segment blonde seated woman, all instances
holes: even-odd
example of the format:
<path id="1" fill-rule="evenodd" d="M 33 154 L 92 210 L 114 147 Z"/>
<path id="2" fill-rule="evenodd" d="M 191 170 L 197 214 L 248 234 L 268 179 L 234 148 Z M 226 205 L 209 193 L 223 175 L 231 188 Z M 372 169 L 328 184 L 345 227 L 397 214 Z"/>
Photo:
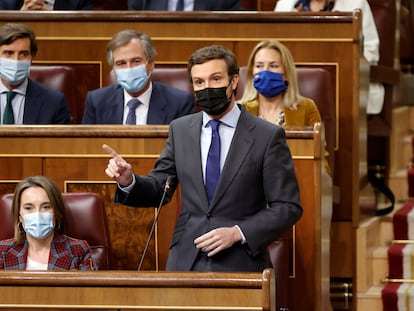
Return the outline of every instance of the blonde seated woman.
<path id="1" fill-rule="evenodd" d="M 317 122 L 321 122 L 321 116 L 317 106 L 312 99 L 302 96 L 299 92 L 297 76 L 295 64 L 292 55 L 287 47 L 278 41 L 263 41 L 255 46 L 249 57 L 246 73 L 244 93 L 240 101 L 246 108 L 251 113 L 279 126 L 312 126 Z M 330 175 L 330 169 L 327 161 L 325 161 L 325 167 Z M 324 156 L 328 156 L 327 151 Z"/>
<path id="2" fill-rule="evenodd" d="M 12 205 L 12 209 L 15 232 L 14 238 L 0 241 L 0 270 L 94 270 L 95 266 L 91 256 L 91 250 L 87 242 L 83 240 L 78 240 L 64 235 L 64 225 L 65 205 L 60 191 L 54 182 L 45 176 L 33 176 L 25 179 L 18 183 L 15 189 Z"/>

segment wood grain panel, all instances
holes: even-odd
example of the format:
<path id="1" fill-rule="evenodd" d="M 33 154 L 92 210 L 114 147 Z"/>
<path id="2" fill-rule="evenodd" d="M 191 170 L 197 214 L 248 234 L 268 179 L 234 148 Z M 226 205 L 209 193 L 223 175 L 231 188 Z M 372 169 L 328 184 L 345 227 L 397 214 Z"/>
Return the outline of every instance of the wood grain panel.
<path id="1" fill-rule="evenodd" d="M 40 14 L 12 13 L 0 13 L 0 22 L 23 22 L 34 28 L 39 40 L 39 52 L 35 60 L 48 62 L 69 61 L 74 63 L 91 62 L 98 62 L 102 64 L 101 79 L 105 85 L 110 69 L 105 60 L 105 52 L 106 44 L 117 30 L 132 28 L 150 34 L 159 53 L 156 59 L 157 66 L 185 66 L 189 55 L 197 48 L 211 44 L 221 44 L 232 49 L 235 53 L 241 66 L 246 65 L 249 54 L 254 45 L 265 39 L 276 39 L 286 44 L 291 51 L 297 63 L 324 67 L 335 66 L 334 78 L 338 118 L 337 149 L 335 153 L 334 199 L 333 220 L 333 228 L 340 222 L 348 222 L 350 226 L 357 227 L 360 219 L 359 197 L 361 172 L 365 159 L 363 150 L 366 143 L 365 111 L 361 108 L 360 101 L 361 81 L 369 76 L 360 69 L 361 44 L 360 40 L 361 18 L 360 12 L 308 14 L 261 12 L 226 13 L 214 12 L 207 14 L 200 12 L 180 12 L 135 12 L 80 12 L 75 16 L 69 12 L 57 12 Z M 104 141 L 116 145 L 118 139 L 95 137 L 89 148 L 92 155 Z M 120 148 L 126 155 L 134 153 L 128 142 Z M 346 261 L 348 265 L 344 271 L 351 271 L 348 277 L 353 278 L 354 263 Z M 28 148 L 38 152 L 45 147 L 36 143 Z M 346 249 L 354 249 L 354 241 L 351 237 L 347 242 Z M 341 255 L 332 254 L 332 263 L 337 261 Z M 333 275 L 344 274 L 342 270 L 333 270 Z M 5 173 L 11 177 L 15 174 L 9 169 Z M 25 169 L 30 172 L 30 164 L 25 164 Z"/>
<path id="2" fill-rule="evenodd" d="M 150 35 L 158 52 L 156 59 L 157 66 L 185 66 L 189 56 L 195 49 L 212 44 L 221 44 L 233 50 L 237 56 L 240 66 L 245 66 L 251 50 L 255 44 L 264 39 L 276 39 L 286 44 L 291 51 L 297 63 L 324 67 L 327 64 L 336 66 L 337 70 L 334 77 L 334 84 L 337 89 L 336 98 L 338 117 L 337 145 L 334 182 L 336 188 L 334 220 L 352 221 L 355 226 L 359 221 L 358 197 L 359 183 L 360 143 L 365 142 L 358 129 L 367 127 L 359 122 L 364 119 L 359 103 L 360 55 L 360 12 L 335 12 L 315 14 L 284 12 L 245 12 L 241 13 L 219 12 L 166 12 L 136 11 L 112 12 L 99 11 L 95 12 L 59 12 L 35 14 L 26 14 L 33 12 L 0 13 L 0 22 L 24 22 L 35 30 L 39 41 L 39 51 L 35 61 L 56 63 L 64 61 L 76 64 L 95 62 L 101 64 L 100 80 L 105 86 L 111 69 L 106 62 L 105 55 L 106 44 L 117 31 L 127 28 L 136 29 Z M 352 195 L 347 195 L 346 189 L 353 189 Z"/>

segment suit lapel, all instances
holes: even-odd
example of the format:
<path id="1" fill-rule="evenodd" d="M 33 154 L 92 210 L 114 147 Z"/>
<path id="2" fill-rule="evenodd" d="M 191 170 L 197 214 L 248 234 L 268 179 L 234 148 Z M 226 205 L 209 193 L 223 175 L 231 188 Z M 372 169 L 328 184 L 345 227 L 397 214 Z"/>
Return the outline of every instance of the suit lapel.
<path id="1" fill-rule="evenodd" d="M 168 0 L 155 0 L 157 1 L 151 0 L 146 0 L 146 5 L 145 3 L 146 10 L 168 10 Z"/>
<path id="2" fill-rule="evenodd" d="M 31 124 L 38 123 L 37 120 L 39 120 L 38 115 L 43 109 L 42 108 L 43 102 L 42 104 L 41 95 L 36 85 L 29 79 L 25 98 L 24 111 L 23 120 L 23 124 Z"/>
<path id="3" fill-rule="evenodd" d="M 199 10 L 203 10 L 205 9 L 205 5 L 204 4 L 205 0 L 194 0 L 194 7 L 193 9 L 194 11 Z"/>
<path id="4" fill-rule="evenodd" d="M 197 11 L 201 11 L 206 10 L 208 9 L 207 2 L 209 2 L 210 1 L 202 0 L 194 0 L 194 9 L 192 10 Z M 218 0 L 213 0 L 216 1 Z"/>
<path id="5" fill-rule="evenodd" d="M 163 92 L 160 91 L 159 88 L 158 84 L 153 82 L 152 85 L 153 89 L 151 94 L 148 112 L 147 120 L 147 124 L 164 124 L 166 123 L 164 110 L 165 110 L 167 104 L 168 104 L 164 96 L 163 97 Z"/>
<path id="6" fill-rule="evenodd" d="M 102 120 L 105 122 L 110 123 L 121 124 L 123 123 L 124 103 L 124 99 L 123 90 L 121 86 L 117 85 L 114 90 L 113 94 L 110 98 L 106 99 L 108 103 L 110 103 L 108 107 L 103 113 Z"/>
<path id="7" fill-rule="evenodd" d="M 5 257 L 4 268 L 24 270 L 26 269 L 26 262 L 28 250 L 28 243 L 27 241 L 22 245 L 14 245 L 14 247 L 8 250 Z"/>
<path id="8" fill-rule="evenodd" d="M 8 9 L 6 4 L 6 7 L 7 9 L 12 10 L 20 10 L 20 9 L 22 6 L 24 2 L 23 0 L 14 1 L 10 0 L 8 2 Z"/>
<path id="9" fill-rule="evenodd" d="M 207 195 L 205 189 L 202 169 L 200 149 L 200 141 L 202 122 L 202 114 L 201 112 L 194 115 L 194 117 L 189 124 L 189 131 L 190 135 L 189 139 L 186 139 L 185 142 L 187 146 L 186 150 L 190 150 L 190 154 L 185 158 L 188 160 L 187 164 L 190 168 L 190 170 L 193 174 L 194 179 L 194 183 L 200 186 L 196 187 L 197 193 L 197 197 L 205 201 L 205 206 L 208 206 L 208 202 Z"/>
<path id="10" fill-rule="evenodd" d="M 56 234 L 52 241 L 48 265 L 48 269 L 53 270 L 60 269 L 65 270 L 69 270 L 71 266 L 72 260 L 72 254 L 68 250 L 66 246 L 66 241 L 64 237 Z"/>
<path id="11" fill-rule="evenodd" d="M 221 175 L 212 203 L 210 206 L 210 210 L 214 208 L 216 204 L 221 198 L 231 184 L 234 178 L 239 171 L 244 162 L 246 157 L 253 145 L 254 141 L 252 134 L 255 125 L 251 122 L 251 118 L 247 114 L 245 109 L 242 110 L 231 144 Z"/>

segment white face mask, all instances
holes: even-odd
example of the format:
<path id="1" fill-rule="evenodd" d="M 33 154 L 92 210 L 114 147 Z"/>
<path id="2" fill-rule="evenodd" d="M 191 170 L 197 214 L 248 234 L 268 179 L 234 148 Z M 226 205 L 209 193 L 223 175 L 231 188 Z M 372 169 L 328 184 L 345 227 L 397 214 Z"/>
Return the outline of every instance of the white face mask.
<path id="1" fill-rule="evenodd" d="M 0 76 L 11 85 L 17 85 L 29 76 L 31 60 L 17 60 L 4 58 L 0 58 Z"/>
<path id="2" fill-rule="evenodd" d="M 52 213 L 46 212 L 34 212 L 23 215 L 24 223 L 24 228 L 25 232 L 35 238 L 41 239 L 47 237 L 51 233 L 54 228 L 53 217 Z"/>
<path id="3" fill-rule="evenodd" d="M 146 71 L 146 66 L 147 65 L 143 64 L 138 66 L 130 68 L 120 69 L 116 69 L 117 79 L 118 84 L 122 86 L 127 92 L 131 93 L 135 93 L 140 91 L 146 84 L 149 78 Z"/>

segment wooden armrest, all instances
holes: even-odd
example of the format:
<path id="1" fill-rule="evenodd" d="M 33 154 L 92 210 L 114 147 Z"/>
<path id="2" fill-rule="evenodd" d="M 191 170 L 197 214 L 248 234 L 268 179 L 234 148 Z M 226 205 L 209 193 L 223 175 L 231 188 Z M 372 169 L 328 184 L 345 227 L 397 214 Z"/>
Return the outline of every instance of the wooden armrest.
<path id="1" fill-rule="evenodd" d="M 370 68 L 370 81 L 373 82 L 377 82 L 387 84 L 394 85 L 398 83 L 400 79 L 400 71 L 391 67 L 380 65 L 371 65 Z"/>

